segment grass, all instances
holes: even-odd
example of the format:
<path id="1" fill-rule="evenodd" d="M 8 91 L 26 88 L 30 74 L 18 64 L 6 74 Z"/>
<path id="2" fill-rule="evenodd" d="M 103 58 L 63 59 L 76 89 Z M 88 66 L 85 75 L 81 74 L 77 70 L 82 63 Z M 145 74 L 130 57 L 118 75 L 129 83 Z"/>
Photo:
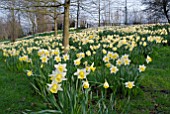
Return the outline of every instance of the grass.
<path id="1" fill-rule="evenodd" d="M 163 47 L 161 48 L 155 48 L 153 54 L 152 53 L 153 62 L 147 67 L 147 71 L 142 75 L 141 86 L 142 90 L 140 94 L 131 100 L 131 108 L 129 113 L 132 114 L 170 114 L 170 82 L 170 62 L 169 58 L 170 54 L 170 47 Z"/>
<path id="2" fill-rule="evenodd" d="M 20 38 L 15 39 L 17 40 L 30 39 L 35 38 L 33 37 L 46 36 L 54 35 L 55 34 L 54 31 L 50 31 L 52 32 L 47 32 L 34 34 L 29 36 L 27 36 Z M 78 30 L 74 29 L 70 29 L 69 31 L 71 32 L 69 33 L 80 32 L 84 29 L 76 29 Z M 0 39 L 0 43 L 3 42 L 10 42 L 10 39 L 7 39 L 3 40 L 5 39 Z M 58 30 L 58 34 L 62 34 L 63 31 L 62 30 Z"/>
<path id="3" fill-rule="evenodd" d="M 3 114 L 20 114 L 26 111 L 26 109 L 37 111 L 42 109 L 45 108 L 45 105 L 42 100 L 41 97 L 36 94 L 35 94 L 33 90 L 29 84 L 29 80 L 27 78 L 25 74 L 17 73 L 10 71 L 5 67 L 5 63 L 1 60 L 0 61 L 0 113 Z"/>

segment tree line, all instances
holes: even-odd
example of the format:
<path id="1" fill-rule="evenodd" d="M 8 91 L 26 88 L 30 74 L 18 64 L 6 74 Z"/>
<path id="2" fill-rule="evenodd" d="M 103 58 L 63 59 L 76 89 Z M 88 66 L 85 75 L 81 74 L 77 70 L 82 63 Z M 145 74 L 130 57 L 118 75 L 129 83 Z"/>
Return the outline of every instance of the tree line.
<path id="1" fill-rule="evenodd" d="M 113 4 L 120 1 L 110 0 L 0 0 L 0 10 L 2 14 L 7 14 L 5 19 L 1 18 L 0 21 L 0 37 L 3 38 L 9 38 L 13 41 L 14 41 L 19 37 L 23 37 L 21 36 L 25 33 L 24 32 L 22 25 L 21 19 L 28 19 L 31 24 L 31 29 L 27 33 L 33 34 L 53 30 L 55 31 L 55 36 L 57 36 L 58 30 L 58 28 L 63 29 L 63 44 L 66 48 L 68 46 L 69 30 L 70 25 L 74 26 L 75 24 L 77 29 L 78 28 L 79 28 L 81 24 L 83 26 L 81 27 L 88 26 L 87 21 L 87 19 L 94 19 L 98 24 L 97 23 L 98 26 L 105 25 L 111 25 L 113 19 L 117 20 L 116 21 L 120 19 L 120 14 L 118 10 L 114 13 L 113 12 Z M 148 14 L 148 20 L 157 20 L 159 23 L 159 20 L 166 20 L 169 24 L 170 22 L 170 15 L 169 11 L 170 7 L 170 1 L 168 0 L 141 0 L 141 4 L 145 6 L 145 10 L 142 11 L 138 16 L 138 17 L 142 15 L 144 12 Z M 134 10 L 134 17 L 135 21 L 137 21 L 137 14 Z M 125 15 L 129 14 L 131 16 L 128 12 L 128 10 L 124 11 Z M 127 16 L 124 21 L 127 23 Z M 138 20 L 139 21 L 142 17 Z M 81 17 L 81 22 L 80 20 Z M 131 20 L 130 18 L 129 21 Z"/>

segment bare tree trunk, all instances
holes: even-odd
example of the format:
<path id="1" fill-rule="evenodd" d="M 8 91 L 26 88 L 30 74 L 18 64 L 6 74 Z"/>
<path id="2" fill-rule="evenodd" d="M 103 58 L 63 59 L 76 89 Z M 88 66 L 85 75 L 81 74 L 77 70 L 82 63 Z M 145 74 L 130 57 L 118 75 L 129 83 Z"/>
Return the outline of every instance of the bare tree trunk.
<path id="1" fill-rule="evenodd" d="M 169 9 L 167 9 L 168 3 L 168 1 L 163 0 L 163 11 L 165 15 L 166 19 L 167 18 L 169 24 L 170 22 L 170 21 L 168 13 Z"/>
<path id="2" fill-rule="evenodd" d="M 58 18 L 57 15 L 54 19 L 54 27 L 55 33 L 55 37 L 57 37 L 58 33 L 58 25 L 57 20 L 58 22 Z"/>
<path id="3" fill-rule="evenodd" d="M 32 27 L 31 28 L 31 32 L 30 30 L 31 34 L 35 34 L 36 32 L 36 28 L 35 17 L 33 13 L 28 12 L 28 17 L 31 23 Z"/>
<path id="4" fill-rule="evenodd" d="M 79 25 L 79 17 L 80 5 L 80 0 L 77 0 L 77 20 L 76 25 L 76 29 L 78 29 Z"/>
<path id="5" fill-rule="evenodd" d="M 168 21 L 169 24 L 170 22 L 170 20 L 168 14 L 169 9 L 168 11 L 166 7 L 168 6 L 165 4 L 163 6 L 163 10 L 166 17 Z"/>
<path id="6" fill-rule="evenodd" d="M 127 25 L 127 0 L 125 0 L 125 25 Z"/>
<path id="7" fill-rule="evenodd" d="M 170 20 L 168 14 L 166 13 L 165 15 L 167 19 L 169 24 L 170 24 Z"/>
<path id="8" fill-rule="evenodd" d="M 110 0 L 109 1 L 109 23 L 108 21 L 110 27 L 111 21 L 110 19 L 111 15 L 111 10 L 110 6 L 111 8 L 110 4 L 111 6 Z"/>
<path id="9" fill-rule="evenodd" d="M 64 52 L 67 53 L 68 51 L 68 49 L 67 49 L 69 45 L 69 12 L 70 4 L 70 0 L 65 0 L 64 14 L 64 26 L 63 30 L 64 28 L 63 33 L 63 40 Z"/>
<path id="10" fill-rule="evenodd" d="M 32 34 L 36 34 L 36 26 L 35 22 L 32 22 Z"/>
<path id="11" fill-rule="evenodd" d="M 11 24 L 12 26 L 12 31 L 11 38 L 12 42 L 15 42 L 16 37 L 15 33 L 16 35 L 15 22 L 15 14 L 14 10 L 11 10 L 12 20 Z"/>
<path id="12" fill-rule="evenodd" d="M 101 16 L 100 18 L 101 14 L 101 11 L 100 0 L 99 1 L 99 6 L 98 11 L 99 15 L 98 13 L 99 17 L 99 25 L 98 25 L 100 28 L 101 24 L 101 18 L 100 20 Z"/>
<path id="13" fill-rule="evenodd" d="M 107 19 L 106 16 L 107 18 L 106 11 L 106 0 L 104 0 L 104 26 L 108 25 L 107 24 Z"/>
<path id="14" fill-rule="evenodd" d="M 52 9 L 54 10 L 54 14 L 53 17 L 54 21 L 54 25 L 55 37 L 57 37 L 58 33 L 58 17 L 57 8 Z M 57 2 L 57 0 L 54 1 Z"/>

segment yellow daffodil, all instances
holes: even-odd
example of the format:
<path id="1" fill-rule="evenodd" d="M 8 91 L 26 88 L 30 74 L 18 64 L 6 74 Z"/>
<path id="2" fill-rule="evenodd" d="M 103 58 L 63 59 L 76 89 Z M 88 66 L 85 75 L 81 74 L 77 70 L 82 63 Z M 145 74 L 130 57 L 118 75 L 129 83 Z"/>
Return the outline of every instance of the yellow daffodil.
<path id="1" fill-rule="evenodd" d="M 103 54 L 106 54 L 107 52 L 104 48 L 102 51 Z"/>
<path id="2" fill-rule="evenodd" d="M 81 64 L 81 59 L 79 58 L 75 60 L 74 61 L 74 65 L 77 66 Z"/>
<path id="3" fill-rule="evenodd" d="M 89 56 L 91 56 L 91 52 L 88 50 L 87 52 L 86 50 L 86 55 Z"/>
<path id="4" fill-rule="evenodd" d="M 60 55 L 60 52 L 58 48 L 56 48 L 53 53 L 55 54 L 53 55 Z"/>
<path id="5" fill-rule="evenodd" d="M 147 56 L 146 60 L 147 64 L 151 62 L 152 62 L 152 58 L 149 56 Z"/>
<path id="6" fill-rule="evenodd" d="M 146 68 L 146 66 L 144 65 L 139 65 L 139 69 L 138 67 L 139 72 L 144 72 Z"/>
<path id="7" fill-rule="evenodd" d="M 45 65 L 41 64 L 40 68 L 43 68 L 44 66 Z"/>
<path id="8" fill-rule="evenodd" d="M 132 81 L 129 81 L 125 83 L 125 87 L 130 88 L 128 89 L 132 89 L 135 85 L 134 86 L 134 81 L 130 82 Z"/>
<path id="9" fill-rule="evenodd" d="M 130 65 L 131 60 L 127 59 L 124 59 L 123 62 L 124 65 Z"/>
<path id="10" fill-rule="evenodd" d="M 83 84 L 83 88 L 88 89 L 89 87 L 89 82 L 86 80 Z"/>
<path id="11" fill-rule="evenodd" d="M 57 71 L 58 70 L 60 72 L 66 72 L 67 70 L 66 68 L 66 64 L 62 64 L 60 63 L 56 65 L 54 65 Z"/>
<path id="12" fill-rule="evenodd" d="M 19 57 L 19 61 L 20 61 L 23 62 L 21 61 L 27 62 L 28 60 L 28 56 L 26 55 Z"/>
<path id="13" fill-rule="evenodd" d="M 90 67 L 90 69 L 93 73 L 96 69 L 96 67 L 94 67 L 94 61 Z"/>
<path id="14" fill-rule="evenodd" d="M 116 65 L 121 66 L 122 64 L 122 59 L 117 59 L 116 64 Z"/>
<path id="15" fill-rule="evenodd" d="M 48 75 L 52 78 L 49 78 L 53 81 L 56 81 L 58 83 L 63 82 L 61 81 L 66 80 L 65 75 L 66 77 L 66 72 L 60 72 L 57 70 L 56 70 L 51 73 L 53 74 Z"/>
<path id="16" fill-rule="evenodd" d="M 47 63 L 48 61 L 48 57 L 47 56 L 43 56 L 40 58 L 42 63 Z"/>
<path id="17" fill-rule="evenodd" d="M 107 68 L 110 68 L 112 64 L 109 62 L 105 64 Z"/>
<path id="18" fill-rule="evenodd" d="M 78 71 L 73 74 L 78 76 L 78 79 L 85 79 L 88 74 L 89 74 L 86 70 L 86 68 L 82 69 L 78 69 L 76 70 Z"/>
<path id="19" fill-rule="evenodd" d="M 109 62 L 109 60 L 110 60 L 108 56 L 104 56 L 103 59 L 104 62 Z"/>
<path id="20" fill-rule="evenodd" d="M 27 72 L 27 76 L 29 76 L 29 77 L 33 75 L 33 72 L 29 70 Z"/>
<path id="21" fill-rule="evenodd" d="M 145 42 L 143 42 L 143 46 L 146 47 L 147 43 Z"/>
<path id="22" fill-rule="evenodd" d="M 61 62 L 61 57 L 59 55 L 55 57 L 54 60 L 57 62 Z"/>
<path id="23" fill-rule="evenodd" d="M 69 60 L 69 56 L 70 55 L 67 54 L 63 55 L 64 62 L 65 61 Z"/>
<path id="24" fill-rule="evenodd" d="M 109 51 L 107 54 L 107 57 L 112 58 L 113 54 L 114 53 Z"/>
<path id="25" fill-rule="evenodd" d="M 52 84 L 47 84 L 49 87 L 48 88 L 51 93 L 57 93 L 58 91 L 62 91 L 64 89 L 61 88 L 61 84 L 55 83 L 57 82 L 52 82 Z"/>
<path id="26" fill-rule="evenodd" d="M 111 57 L 111 58 L 115 60 L 115 59 L 119 58 L 119 57 L 118 53 L 113 53 Z"/>
<path id="27" fill-rule="evenodd" d="M 116 74 L 119 70 L 116 66 L 111 66 L 110 70 L 112 75 L 112 73 Z"/>

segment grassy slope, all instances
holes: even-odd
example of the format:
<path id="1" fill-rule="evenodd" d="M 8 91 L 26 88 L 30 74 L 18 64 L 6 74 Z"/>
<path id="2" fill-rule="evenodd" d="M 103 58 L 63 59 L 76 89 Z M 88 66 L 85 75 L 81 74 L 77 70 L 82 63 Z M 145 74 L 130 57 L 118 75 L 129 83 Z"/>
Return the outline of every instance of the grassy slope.
<path id="1" fill-rule="evenodd" d="M 155 114 L 169 114 L 170 112 L 170 80 L 170 62 L 169 58 L 170 54 L 170 47 L 163 47 L 161 48 L 156 48 L 154 52 L 151 57 L 153 58 L 153 62 L 149 65 L 148 64 L 147 70 L 142 76 L 141 80 L 143 91 L 136 97 L 132 97 L 131 104 L 131 108 L 129 109 L 129 113 L 132 114 L 150 114 L 148 113 Z M 0 113 L 3 114 L 19 114 L 26 110 L 24 109 L 37 110 L 41 110 L 46 107 L 43 104 L 42 100 L 39 96 L 35 94 L 29 84 L 29 80 L 26 78 L 25 74 L 15 73 L 12 72 L 5 68 L 4 62 L 0 59 L 0 96 L 1 94 L 0 101 Z"/>
<path id="2" fill-rule="evenodd" d="M 141 82 L 143 91 L 136 98 L 132 98 L 131 105 L 130 114 L 170 114 L 170 47 L 162 47 L 161 49 L 157 48 L 155 49 L 153 55 L 152 53 L 153 62 L 147 67 L 147 71 L 143 74 Z"/>
<path id="3" fill-rule="evenodd" d="M 34 92 L 29 84 L 29 80 L 26 78 L 25 74 L 15 73 L 11 72 L 13 71 L 7 71 L 9 70 L 5 68 L 5 64 L 1 59 L 0 61 L 0 114 L 21 114 L 25 109 L 34 110 L 42 110 L 39 108 L 43 108 L 43 103 L 41 98 L 37 95 Z"/>
<path id="4" fill-rule="evenodd" d="M 2 62 L 1 56 L 2 56 L 0 52 L 0 96 L 0 114 L 19 114 L 26 111 L 24 110 L 26 109 L 34 111 L 38 111 L 46 108 L 46 106 L 43 102 L 42 98 L 38 95 L 35 94 L 31 87 L 29 83 L 29 80 L 27 79 L 25 74 L 17 73 L 10 71 L 9 72 L 7 68 L 5 68 L 5 64 L 3 60 Z M 37 34 L 32 36 L 33 37 L 28 37 L 19 39 L 17 40 L 28 39 L 32 38 L 36 36 L 48 36 L 54 34 L 54 32 L 50 32 L 50 33 Z M 81 32 L 81 29 L 80 29 L 75 32 Z M 58 31 L 58 34 L 61 34 L 62 31 Z M 74 32 L 76 30 L 70 30 L 70 32 Z M 10 40 L 4 40 L 8 42 Z M 2 42 L 1 40 L 0 42 Z"/>

